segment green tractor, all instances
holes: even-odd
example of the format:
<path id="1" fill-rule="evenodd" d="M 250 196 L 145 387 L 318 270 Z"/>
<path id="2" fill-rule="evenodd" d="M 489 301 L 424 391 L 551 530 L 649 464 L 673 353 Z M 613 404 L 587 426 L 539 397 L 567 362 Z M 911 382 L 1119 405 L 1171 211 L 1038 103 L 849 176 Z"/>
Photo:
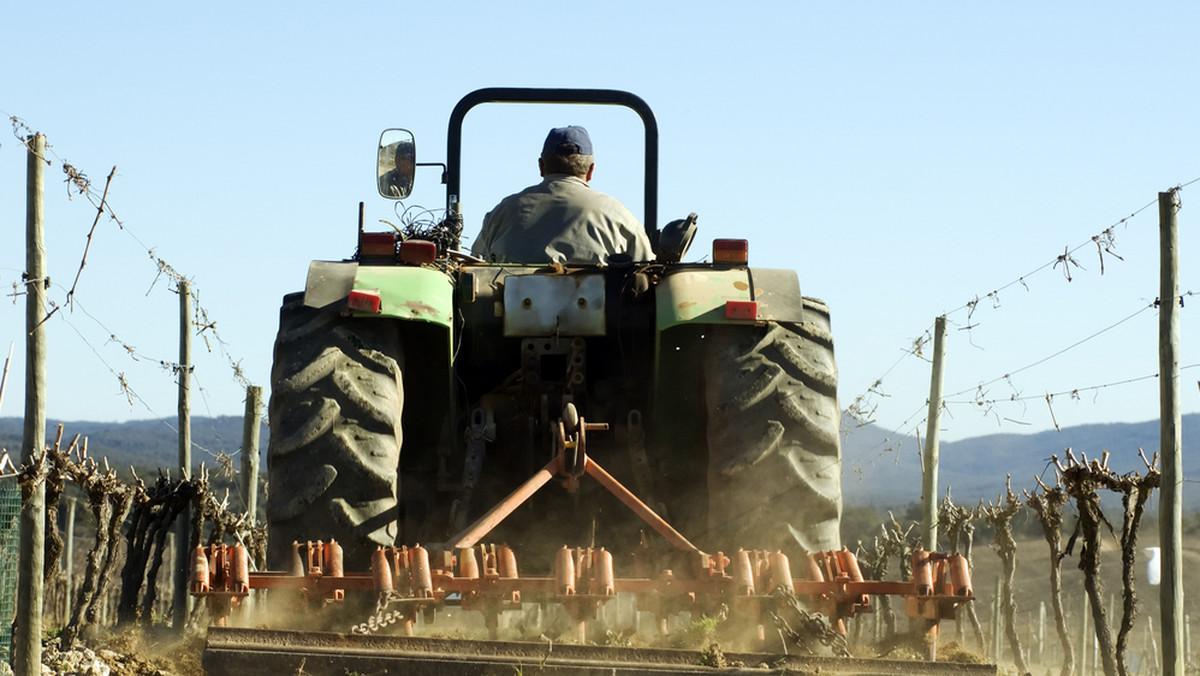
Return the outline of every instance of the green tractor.
<path id="1" fill-rule="evenodd" d="M 357 250 L 351 260 L 312 262 L 304 291 L 284 297 L 274 355 L 268 456 L 270 568 L 287 568 L 297 542 L 335 539 L 343 546 L 346 570 L 365 568 L 378 547 L 447 543 L 564 450 L 562 440 L 588 430 L 586 453 L 656 513 L 707 551 L 747 549 L 812 553 L 840 547 L 840 413 L 828 307 L 801 294 L 796 272 L 750 267 L 744 240 L 715 240 L 707 262 L 681 262 L 695 233 L 696 215 L 656 227 L 658 135 L 655 117 L 642 98 L 611 90 L 494 88 L 475 91 L 459 101 L 450 118 L 445 169 L 446 210 L 432 226 L 401 232 L 364 232 L 360 215 Z M 620 105 L 637 112 L 645 127 L 645 224 L 657 260 L 640 264 L 615 255 L 604 265 L 490 264 L 460 251 L 462 122 L 472 107 L 489 102 Z M 566 482 L 573 490 L 540 490 L 500 516 L 491 537 L 523 552 L 548 552 L 561 545 L 605 546 L 617 553 L 647 547 L 646 531 L 620 500 L 593 482 Z M 404 199 L 411 191 L 415 160 L 410 153 L 412 134 L 389 129 L 380 142 L 380 194 Z"/>

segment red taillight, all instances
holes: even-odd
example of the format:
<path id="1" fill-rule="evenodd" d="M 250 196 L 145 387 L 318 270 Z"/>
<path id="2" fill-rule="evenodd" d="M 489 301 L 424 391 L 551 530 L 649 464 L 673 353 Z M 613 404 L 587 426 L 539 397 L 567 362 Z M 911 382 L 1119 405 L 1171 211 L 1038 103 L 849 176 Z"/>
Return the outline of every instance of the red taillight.
<path id="1" fill-rule="evenodd" d="M 726 318 L 733 320 L 756 320 L 758 315 L 757 301 L 726 301 L 725 310 Z"/>
<path id="2" fill-rule="evenodd" d="M 713 261 L 717 263 L 722 263 L 745 264 L 748 260 L 748 240 L 718 239 L 713 241 Z"/>
<path id="3" fill-rule="evenodd" d="M 417 264 L 431 264 L 436 260 L 437 254 L 437 248 L 434 242 L 419 240 L 409 240 L 401 243 L 399 258 L 402 263 Z"/>
<path id="4" fill-rule="evenodd" d="M 361 290 L 357 289 L 350 292 L 347 301 L 349 309 L 361 312 L 377 314 L 381 311 L 381 295 L 379 290 Z"/>
<path id="5" fill-rule="evenodd" d="M 397 237 L 396 233 L 386 232 L 379 233 L 362 233 L 360 241 L 360 253 L 364 256 L 395 256 Z"/>

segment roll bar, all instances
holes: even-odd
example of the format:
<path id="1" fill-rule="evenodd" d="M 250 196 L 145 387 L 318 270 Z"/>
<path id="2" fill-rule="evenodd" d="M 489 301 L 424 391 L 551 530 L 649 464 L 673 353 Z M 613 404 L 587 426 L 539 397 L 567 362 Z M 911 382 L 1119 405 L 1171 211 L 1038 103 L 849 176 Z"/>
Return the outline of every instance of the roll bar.
<path id="1" fill-rule="evenodd" d="M 447 209 L 454 212 L 460 197 L 461 177 L 462 125 L 467 113 L 478 104 L 499 102 L 616 105 L 627 107 L 637 113 L 643 122 L 645 130 L 645 169 L 644 226 L 651 241 L 655 241 L 657 229 L 658 137 L 657 123 L 652 111 L 643 99 L 631 93 L 619 90 L 539 88 L 485 88 L 469 93 L 461 99 L 452 111 L 449 122 L 447 160 Z"/>

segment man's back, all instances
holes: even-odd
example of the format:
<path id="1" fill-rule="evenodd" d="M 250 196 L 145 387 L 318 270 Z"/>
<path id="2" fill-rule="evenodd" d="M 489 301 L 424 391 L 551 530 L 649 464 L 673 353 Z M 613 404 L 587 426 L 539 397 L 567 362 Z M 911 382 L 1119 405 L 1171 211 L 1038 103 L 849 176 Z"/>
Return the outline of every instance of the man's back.
<path id="1" fill-rule="evenodd" d="M 613 253 L 627 253 L 636 261 L 650 260 L 653 256 L 646 233 L 634 215 L 617 199 L 593 189 L 580 177 L 552 173 L 541 182 L 505 199 L 485 217 L 483 229 L 472 248 L 473 252 L 489 261 L 521 263 L 603 263 Z"/>

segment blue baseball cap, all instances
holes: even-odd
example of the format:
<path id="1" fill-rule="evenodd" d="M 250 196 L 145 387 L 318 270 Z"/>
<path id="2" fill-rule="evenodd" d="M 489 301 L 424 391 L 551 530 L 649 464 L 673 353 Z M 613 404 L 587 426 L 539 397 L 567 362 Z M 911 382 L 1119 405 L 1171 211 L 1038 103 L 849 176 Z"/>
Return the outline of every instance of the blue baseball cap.
<path id="1" fill-rule="evenodd" d="M 543 146 L 543 154 L 552 154 L 567 155 L 576 154 L 589 155 L 593 154 L 590 138 L 586 129 L 581 126 L 572 125 L 564 127 L 555 128 L 550 131 Z"/>

